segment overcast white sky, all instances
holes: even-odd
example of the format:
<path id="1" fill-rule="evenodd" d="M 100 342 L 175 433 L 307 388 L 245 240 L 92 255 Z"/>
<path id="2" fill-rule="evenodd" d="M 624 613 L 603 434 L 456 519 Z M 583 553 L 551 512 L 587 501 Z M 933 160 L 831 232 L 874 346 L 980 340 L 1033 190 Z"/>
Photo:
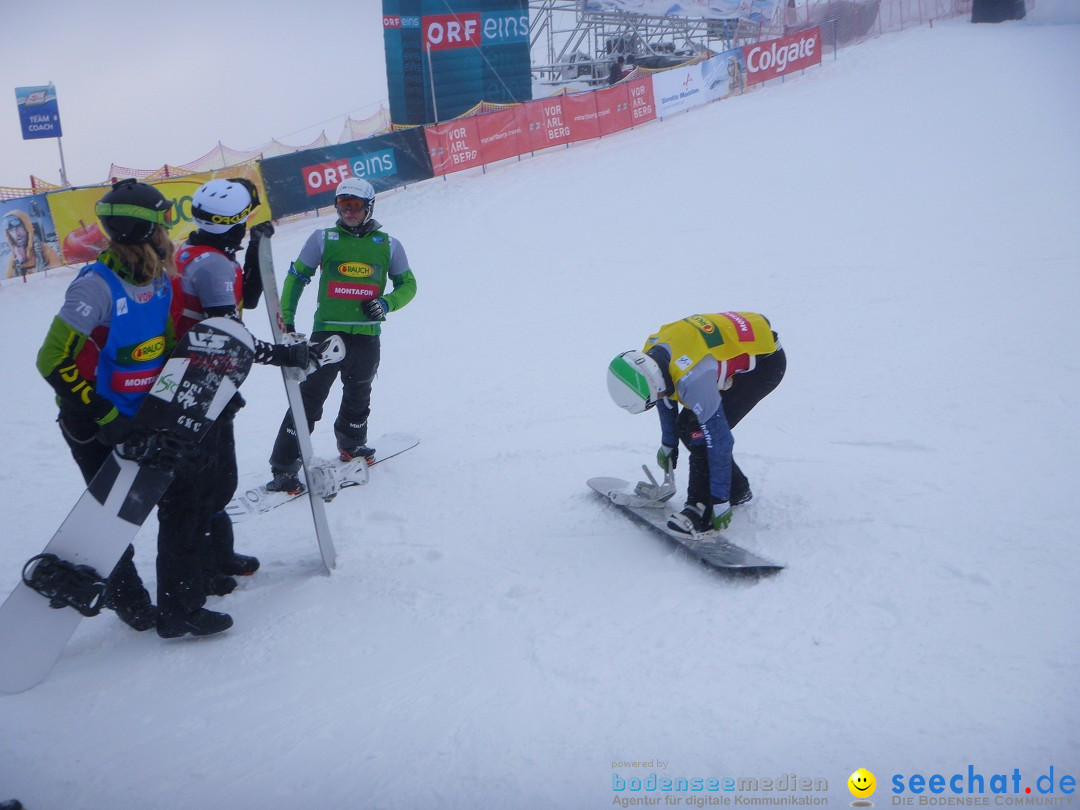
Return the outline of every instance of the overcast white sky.
<path id="1" fill-rule="evenodd" d="M 66 0 L 43 0 L 5 4 L 0 39 L 3 66 L 0 94 L 0 185 L 26 187 L 31 173 L 51 182 L 59 182 L 60 157 L 56 139 L 22 140 L 13 88 L 54 82 L 57 90 L 68 179 L 75 185 L 106 181 L 110 162 L 137 169 L 188 163 L 209 151 L 219 142 L 236 149 L 250 149 L 275 138 L 297 146 L 314 140 L 322 129 L 336 142 L 348 112 L 358 119 L 372 115 L 387 96 L 381 33 L 381 0 L 307 0 L 303 3 L 266 0 L 257 4 L 198 1 L 159 6 L 140 0 L 115 0 L 73 4 Z"/>

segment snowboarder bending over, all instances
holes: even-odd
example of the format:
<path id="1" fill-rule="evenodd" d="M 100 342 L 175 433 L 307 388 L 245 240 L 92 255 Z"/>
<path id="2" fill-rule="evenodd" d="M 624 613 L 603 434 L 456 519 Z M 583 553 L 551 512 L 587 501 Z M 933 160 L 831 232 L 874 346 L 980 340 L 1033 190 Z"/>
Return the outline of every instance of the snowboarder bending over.
<path id="1" fill-rule="evenodd" d="M 325 365 L 299 385 L 310 433 L 321 418 L 324 403 L 340 370 L 344 390 L 334 428 L 339 453 L 343 462 L 364 457 L 370 464 L 375 458 L 375 448 L 367 446 L 371 387 L 379 365 L 381 324 L 389 313 L 399 310 L 414 298 L 417 284 L 401 242 L 384 232 L 373 216 L 375 190 L 367 180 L 349 177 L 337 186 L 334 203 L 339 217 L 334 227 L 317 229 L 308 239 L 283 282 L 282 311 L 286 332 L 295 332 L 295 314 L 301 294 L 321 266 L 317 307 L 311 339 L 314 343 L 339 334 L 345 343 L 346 357 L 339 363 Z M 299 492 L 302 488 L 299 478 L 300 450 L 291 413 L 285 414 L 270 457 L 273 480 L 266 485 L 269 491 Z M 393 284 L 393 292 L 386 293 L 387 281 Z"/>
<path id="2" fill-rule="evenodd" d="M 240 321 L 242 307 L 254 308 L 263 292 L 257 254 L 260 238 L 273 235 L 273 225 L 268 221 L 252 226 L 243 269 L 234 259 L 247 232 L 247 221 L 261 202 L 255 184 L 245 178 L 212 179 L 195 190 L 191 204 L 192 218 L 197 227 L 176 253 L 177 274 L 173 279 L 172 317 L 178 340 L 196 323 L 212 316 L 230 317 Z M 251 575 L 260 567 L 257 557 L 235 553 L 232 521 L 224 509 L 234 495 L 238 481 L 235 451 L 234 416 L 244 403 L 239 393 L 216 421 L 204 443 L 212 448 L 213 455 L 208 474 L 214 481 L 213 499 L 207 506 L 210 512 L 206 568 L 208 593 L 223 596 L 237 587 L 234 577 Z M 303 368 L 309 364 L 309 343 L 303 342 L 287 345 L 275 345 L 255 339 L 255 363 Z"/>
<path id="3" fill-rule="evenodd" d="M 786 368 L 786 356 L 767 318 L 751 311 L 693 315 L 664 326 L 648 338 L 642 350 L 623 352 L 608 365 L 607 388 L 616 404 L 631 413 L 640 413 L 656 405 L 661 427 L 661 444 L 656 459 L 665 474 L 675 470 L 680 439 L 690 452 L 689 482 L 685 508 L 669 517 L 668 528 L 686 534 L 727 528 L 732 518 L 732 506 L 748 502 L 752 496 L 749 482 L 732 457 L 734 440 L 731 431 L 749 411 L 781 382 Z"/>

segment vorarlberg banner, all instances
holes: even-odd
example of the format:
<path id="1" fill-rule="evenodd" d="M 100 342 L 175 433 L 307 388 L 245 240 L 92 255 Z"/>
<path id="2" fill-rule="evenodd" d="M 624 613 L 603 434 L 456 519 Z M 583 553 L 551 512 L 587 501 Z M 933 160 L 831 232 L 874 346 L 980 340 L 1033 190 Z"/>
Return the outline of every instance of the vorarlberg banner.
<path id="1" fill-rule="evenodd" d="M 260 163 L 263 179 L 275 218 L 311 211 L 319 207 L 332 207 L 336 185 L 348 177 L 359 177 L 369 181 L 379 191 L 434 177 L 423 128 L 417 127 L 338 145 L 316 148 L 265 159 Z"/>

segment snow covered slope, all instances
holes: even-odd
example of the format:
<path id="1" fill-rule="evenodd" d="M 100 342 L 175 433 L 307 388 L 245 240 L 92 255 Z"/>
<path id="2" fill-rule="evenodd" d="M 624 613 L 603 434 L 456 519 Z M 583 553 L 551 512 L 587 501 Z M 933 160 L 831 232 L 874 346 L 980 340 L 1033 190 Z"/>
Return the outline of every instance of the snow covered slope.
<path id="1" fill-rule="evenodd" d="M 29 809 L 121 807 L 610 808 L 618 778 L 806 777 L 829 785 L 808 795 L 842 807 L 849 773 L 862 766 L 878 775 L 877 805 L 889 803 L 892 774 L 1021 773 L 1027 787 L 1054 765 L 1058 776 L 1080 772 L 1076 534 L 1080 514 L 1077 423 L 1080 268 L 1080 25 L 971 25 L 959 20 L 870 41 L 789 82 L 605 139 L 381 196 L 375 214 L 405 244 L 419 281 L 418 298 L 386 325 L 371 432 L 414 431 L 422 445 L 373 472 L 368 486 L 343 493 L 329 508 L 340 567 L 324 578 L 302 505 L 238 526 L 238 549 L 261 556 L 264 569 L 214 606 L 230 611 L 237 625 L 221 638 L 171 643 L 131 632 L 110 615 L 85 622 L 48 680 L 29 692 L 0 699 L 0 799 L 18 796 Z M 632 476 L 653 457 L 659 436 L 653 416 L 628 417 L 606 398 L 604 366 L 666 321 L 721 309 L 757 309 L 772 318 L 790 358 L 787 380 L 736 430 L 736 454 L 757 495 L 734 519 L 732 537 L 789 567 L 771 578 L 724 577 L 695 565 L 596 500 L 583 484 L 590 475 Z M 4 494 L 0 594 L 61 520 L 81 487 L 56 428 L 50 392 L 34 371 L 34 355 L 73 272 L 0 288 L 7 347 L 0 358 Z M 285 404 L 277 371 L 255 369 L 244 389 L 249 404 L 237 417 L 241 469 L 263 470 Z M 284 225 L 273 243 L 277 266 L 285 269 L 319 219 Z M 136 561 L 153 581 L 154 531 L 142 532 Z M 317 454 L 334 452 L 330 419 L 313 436 Z M 297 324 L 310 326 L 315 294 L 309 290 Z M 268 332 L 261 310 L 246 319 L 259 337 Z"/>

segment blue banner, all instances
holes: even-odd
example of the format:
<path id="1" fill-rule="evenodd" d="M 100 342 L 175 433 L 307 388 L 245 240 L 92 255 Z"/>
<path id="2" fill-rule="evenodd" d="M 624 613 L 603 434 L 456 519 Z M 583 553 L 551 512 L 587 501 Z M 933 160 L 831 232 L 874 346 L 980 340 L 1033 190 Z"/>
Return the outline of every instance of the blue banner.
<path id="1" fill-rule="evenodd" d="M 348 177 L 359 177 L 370 181 L 377 192 L 434 177 L 423 128 L 415 127 L 365 139 L 290 153 L 262 160 L 259 165 L 274 219 L 325 207 L 333 207 L 336 185 Z"/>
<path id="2" fill-rule="evenodd" d="M 57 97 L 54 85 L 50 85 L 15 88 L 15 92 L 23 139 L 58 138 L 62 136 Z"/>

